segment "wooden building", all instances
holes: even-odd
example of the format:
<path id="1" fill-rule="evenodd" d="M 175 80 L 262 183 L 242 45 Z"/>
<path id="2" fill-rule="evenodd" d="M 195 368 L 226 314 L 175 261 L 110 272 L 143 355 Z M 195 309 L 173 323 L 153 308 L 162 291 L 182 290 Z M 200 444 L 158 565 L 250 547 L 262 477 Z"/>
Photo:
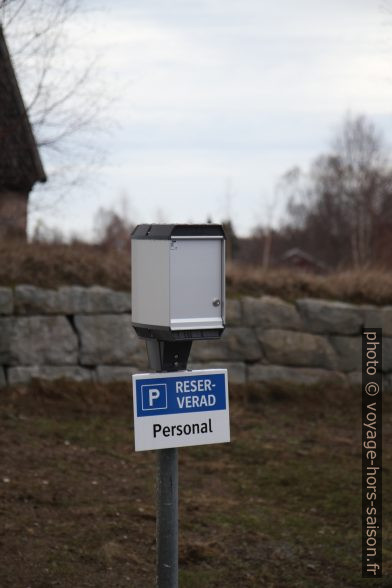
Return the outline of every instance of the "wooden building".
<path id="1" fill-rule="evenodd" d="M 26 238 L 27 216 L 27 209 L 29 194 L 36 182 L 45 182 L 46 178 L 33 132 L 23 100 L 1 26 L 0 27 L 0 239 L 11 238 Z"/>
<path id="2" fill-rule="evenodd" d="M 281 264 L 291 268 L 312 273 L 319 274 L 324 274 L 328 272 L 328 267 L 320 260 L 299 248 L 293 248 L 286 251 L 281 258 Z"/>

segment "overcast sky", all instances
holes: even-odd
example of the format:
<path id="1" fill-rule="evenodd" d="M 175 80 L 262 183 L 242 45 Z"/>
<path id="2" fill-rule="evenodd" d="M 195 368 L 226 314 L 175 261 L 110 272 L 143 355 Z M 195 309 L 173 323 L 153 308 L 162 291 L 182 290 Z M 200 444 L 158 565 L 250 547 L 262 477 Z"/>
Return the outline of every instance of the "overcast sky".
<path id="1" fill-rule="evenodd" d="M 238 234 L 247 235 L 256 224 L 278 223 L 284 213 L 284 203 L 281 199 L 274 205 L 276 183 L 284 172 L 296 165 L 306 168 L 312 159 L 327 149 L 346 112 L 369 115 L 383 133 L 388 143 L 392 143 L 392 16 L 382 3 L 366 0 L 293 0 L 271 2 L 266 0 L 115 0 L 102 9 L 95 0 L 85 0 L 85 12 L 70 22 L 69 37 L 82 38 L 85 52 L 100 54 L 99 76 L 116 100 L 111 108 L 112 132 L 95 137 L 107 152 L 106 161 L 91 172 L 94 180 L 71 191 L 54 207 L 45 207 L 57 194 L 33 192 L 30 230 L 40 217 L 47 224 L 59 227 L 68 234 L 78 233 L 91 238 L 94 215 L 99 207 L 120 209 L 120 200 L 127 198 L 133 222 L 205 222 L 208 216 L 217 222 L 230 215 Z M 52 162 L 46 156 L 45 162 L 49 176 Z"/>

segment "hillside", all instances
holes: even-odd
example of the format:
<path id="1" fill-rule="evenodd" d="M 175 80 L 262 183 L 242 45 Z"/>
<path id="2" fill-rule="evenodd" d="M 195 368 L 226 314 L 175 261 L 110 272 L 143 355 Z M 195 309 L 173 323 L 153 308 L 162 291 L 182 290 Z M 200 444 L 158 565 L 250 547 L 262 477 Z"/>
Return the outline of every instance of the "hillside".
<path id="1" fill-rule="evenodd" d="M 77 284 L 84 286 L 99 285 L 121 290 L 130 290 L 131 273 L 129 253 L 105 249 L 99 246 L 82 243 L 76 243 L 72 245 L 39 243 L 28 244 L 12 242 L 2 242 L 0 246 L 0 286 L 13 286 L 19 284 L 31 284 L 45 288 L 55 288 L 61 285 Z M 246 295 L 258 296 L 264 294 L 276 295 L 287 300 L 310 296 L 318 298 L 337 299 L 352 302 L 383 305 L 392 304 L 392 273 L 378 268 L 370 268 L 358 270 L 343 270 L 323 275 L 318 275 L 287 269 L 272 269 L 264 271 L 260 267 L 234 263 L 227 266 L 227 294 L 231 297 Z"/>

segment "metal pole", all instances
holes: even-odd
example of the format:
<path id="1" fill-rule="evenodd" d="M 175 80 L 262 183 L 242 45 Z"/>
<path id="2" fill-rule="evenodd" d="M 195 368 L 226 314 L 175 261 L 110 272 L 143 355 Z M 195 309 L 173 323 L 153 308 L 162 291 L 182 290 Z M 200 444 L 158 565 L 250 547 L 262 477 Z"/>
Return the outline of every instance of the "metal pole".
<path id="1" fill-rule="evenodd" d="M 156 584 L 158 588 L 178 588 L 178 452 L 177 448 L 157 450 L 156 509 L 157 516 L 156 523 L 157 571 Z M 175 371 L 186 369 L 192 341 L 170 342 L 152 339 L 146 342 L 150 368 L 158 372 L 163 371 Z"/>
<path id="2" fill-rule="evenodd" d="M 157 451 L 157 558 L 157 584 L 158 588 L 178 588 L 178 451 L 175 447 L 168 449 L 162 449 Z"/>

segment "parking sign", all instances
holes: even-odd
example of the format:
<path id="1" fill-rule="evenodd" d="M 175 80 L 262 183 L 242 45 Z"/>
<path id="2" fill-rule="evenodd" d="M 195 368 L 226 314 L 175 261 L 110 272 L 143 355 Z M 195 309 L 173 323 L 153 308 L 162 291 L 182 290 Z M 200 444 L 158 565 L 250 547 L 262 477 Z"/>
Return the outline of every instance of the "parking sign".
<path id="1" fill-rule="evenodd" d="M 202 370 L 133 375 L 135 447 L 136 451 L 226 442 L 230 440 L 227 370 L 222 369 Z"/>

